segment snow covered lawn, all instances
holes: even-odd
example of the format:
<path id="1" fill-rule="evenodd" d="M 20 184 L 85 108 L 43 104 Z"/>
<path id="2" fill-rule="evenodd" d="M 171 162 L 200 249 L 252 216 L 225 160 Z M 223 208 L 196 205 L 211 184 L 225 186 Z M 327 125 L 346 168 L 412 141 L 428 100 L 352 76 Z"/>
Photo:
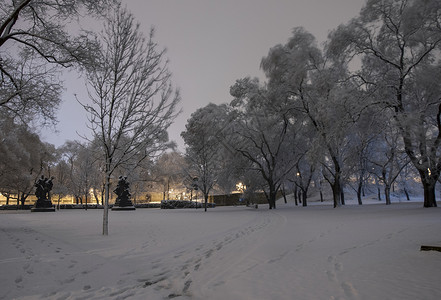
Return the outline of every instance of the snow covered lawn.
<path id="1" fill-rule="evenodd" d="M 218 207 L 205 212 L 201 209 L 166 210 L 154 209 L 110 212 L 108 237 L 101 236 L 102 210 L 65 210 L 53 213 L 0 212 L 0 299 L 272 299 L 441 299 L 441 251 L 419 251 L 421 245 L 441 245 L 441 208 L 423 208 L 421 203 L 406 203 L 390 205 L 350 205 L 335 209 L 328 205 L 313 205 L 306 207 L 297 207 L 279 201 L 277 210 L 268 210 L 265 204 L 258 209 L 243 207 Z"/>

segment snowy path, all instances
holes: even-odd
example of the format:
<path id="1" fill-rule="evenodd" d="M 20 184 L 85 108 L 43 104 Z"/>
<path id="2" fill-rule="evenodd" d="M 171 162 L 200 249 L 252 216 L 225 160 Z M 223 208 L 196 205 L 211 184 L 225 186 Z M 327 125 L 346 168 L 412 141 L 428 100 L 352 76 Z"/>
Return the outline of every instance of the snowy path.
<path id="1" fill-rule="evenodd" d="M 40 213 L 0 213 L 0 299 L 410 299 L 441 299 L 441 252 L 419 252 L 421 244 L 441 244 L 441 208 L 425 209 L 416 204 L 350 206 L 334 209 L 329 206 L 312 206 L 304 208 L 280 204 L 277 210 L 257 209 L 241 207 L 218 207 L 205 213 L 201 210 L 173 210 L 139 209 L 133 212 L 110 212 L 110 234 L 107 238 L 100 235 L 102 211 L 62 211 L 50 214 Z"/>

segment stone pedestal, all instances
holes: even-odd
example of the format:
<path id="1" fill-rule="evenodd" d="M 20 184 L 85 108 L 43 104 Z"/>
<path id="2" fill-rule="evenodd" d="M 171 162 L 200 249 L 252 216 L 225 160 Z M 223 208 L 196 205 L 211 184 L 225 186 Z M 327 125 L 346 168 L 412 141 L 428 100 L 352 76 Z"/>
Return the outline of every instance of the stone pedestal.
<path id="1" fill-rule="evenodd" d="M 130 199 L 128 199 L 124 197 L 118 197 L 115 202 L 114 207 L 113 205 L 112 210 L 116 211 L 125 210 L 134 210 L 136 209 L 133 205 Z"/>
<path id="2" fill-rule="evenodd" d="M 46 199 L 42 200 L 40 199 L 35 202 L 34 207 L 31 208 L 31 212 L 55 212 L 55 207 L 53 206 L 51 201 Z"/>
<path id="3" fill-rule="evenodd" d="M 114 211 L 123 211 L 136 210 L 136 209 L 133 205 L 131 206 L 113 206 L 111 210 Z"/>

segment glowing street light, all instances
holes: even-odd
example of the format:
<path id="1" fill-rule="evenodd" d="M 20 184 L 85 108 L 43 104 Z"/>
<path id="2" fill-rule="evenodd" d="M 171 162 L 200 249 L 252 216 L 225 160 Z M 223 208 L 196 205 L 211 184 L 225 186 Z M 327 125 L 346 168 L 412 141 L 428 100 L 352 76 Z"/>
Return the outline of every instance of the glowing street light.
<path id="1" fill-rule="evenodd" d="M 236 184 L 236 189 L 239 191 L 243 193 L 246 189 L 246 186 L 241 182 L 240 182 Z"/>

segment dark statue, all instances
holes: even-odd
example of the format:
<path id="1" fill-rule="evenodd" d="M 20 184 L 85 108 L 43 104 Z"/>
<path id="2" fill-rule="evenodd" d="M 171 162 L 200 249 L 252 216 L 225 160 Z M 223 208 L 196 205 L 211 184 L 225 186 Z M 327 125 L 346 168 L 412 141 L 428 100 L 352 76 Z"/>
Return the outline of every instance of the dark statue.
<path id="1" fill-rule="evenodd" d="M 117 196 L 115 203 L 115 204 L 112 208 L 112 210 L 134 210 L 135 208 L 132 203 L 130 199 L 131 196 L 130 191 L 130 185 L 128 181 L 126 176 L 119 176 L 119 178 L 116 189 L 115 188 L 114 192 Z"/>
<path id="2" fill-rule="evenodd" d="M 35 185 L 36 189 L 35 194 L 37 198 L 37 200 L 34 205 L 34 207 L 30 210 L 34 212 L 39 211 L 55 211 L 55 208 L 54 208 L 50 199 L 50 191 L 52 190 L 53 186 L 53 181 L 54 177 L 48 178 L 43 176 L 42 174 L 41 178 L 36 181 Z"/>

